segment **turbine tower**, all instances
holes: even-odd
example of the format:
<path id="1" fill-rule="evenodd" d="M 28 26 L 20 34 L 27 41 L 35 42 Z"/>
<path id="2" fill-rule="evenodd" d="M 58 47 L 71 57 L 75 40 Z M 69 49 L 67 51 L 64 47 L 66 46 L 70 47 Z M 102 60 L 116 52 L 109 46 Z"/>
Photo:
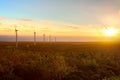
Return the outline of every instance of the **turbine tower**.
<path id="1" fill-rule="evenodd" d="M 108 29 L 108 27 L 104 24 L 102 25 L 105 27 L 103 28 Z"/>
<path id="2" fill-rule="evenodd" d="M 16 49 L 18 46 L 18 31 L 16 26 L 15 24 L 15 28 L 16 38 Z"/>
<path id="3" fill-rule="evenodd" d="M 36 31 L 34 26 L 34 45 L 36 45 Z"/>
<path id="4" fill-rule="evenodd" d="M 55 43 L 56 41 L 56 35 L 55 37 Z"/>
<path id="5" fill-rule="evenodd" d="M 43 42 L 45 42 L 45 34 L 43 34 Z"/>
<path id="6" fill-rule="evenodd" d="M 49 35 L 49 42 L 51 42 L 51 35 Z"/>
<path id="7" fill-rule="evenodd" d="M 36 32 L 34 30 L 34 45 L 36 45 Z"/>

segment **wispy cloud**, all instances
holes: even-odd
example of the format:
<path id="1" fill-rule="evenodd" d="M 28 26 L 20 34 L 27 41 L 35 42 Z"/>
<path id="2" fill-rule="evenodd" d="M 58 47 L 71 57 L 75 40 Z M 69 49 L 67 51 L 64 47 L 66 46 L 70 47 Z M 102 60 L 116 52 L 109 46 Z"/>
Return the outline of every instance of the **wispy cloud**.
<path id="1" fill-rule="evenodd" d="M 20 19 L 20 21 L 32 22 L 31 21 L 33 20 L 29 19 Z"/>
<path id="2" fill-rule="evenodd" d="M 88 31 L 85 30 L 87 29 L 91 30 L 88 32 L 93 31 L 93 28 L 88 25 L 78 25 L 74 24 L 66 23 L 51 21 L 45 21 L 41 20 L 37 21 L 36 19 L 36 21 L 28 19 L 22 19 L 18 20 L 14 19 L 9 19 L 9 18 L 7 19 L 3 19 L 5 20 L 1 22 L 2 26 L 0 26 L 0 30 L 3 31 L 8 31 L 7 33 L 9 34 L 10 33 L 8 32 L 13 30 L 14 32 L 14 27 L 16 24 L 18 31 L 19 29 L 19 31 L 24 33 L 24 35 L 27 34 L 29 34 L 33 32 L 34 30 L 37 31 L 38 34 L 44 33 L 49 34 L 64 35 L 69 35 L 67 36 L 72 35 L 78 36 L 80 32 L 81 34 L 82 32 L 82 36 L 83 34 L 85 35 Z M 78 34 L 75 34 L 76 33 Z"/>
<path id="3" fill-rule="evenodd" d="M 103 25 L 99 25 L 85 24 L 83 25 L 82 23 L 82 25 L 67 23 L 52 21 L 39 20 L 23 19 L 14 19 L 6 18 L 8 19 L 4 19 L 1 23 L 3 25 L 0 25 L 0 31 L 3 31 L 1 32 L 0 33 L 3 34 L 10 34 L 14 32 L 15 28 L 14 26 L 16 25 L 18 30 L 19 30 L 20 35 L 33 35 L 33 32 L 36 31 L 37 33 L 37 35 L 48 34 L 62 36 L 100 36 L 101 32 L 102 29 L 104 28 Z"/>
<path id="4" fill-rule="evenodd" d="M 4 18 L 0 17 L 0 21 L 6 19 Z"/>
<path id="5" fill-rule="evenodd" d="M 0 24 L 1 25 L 2 25 L 1 21 Z"/>

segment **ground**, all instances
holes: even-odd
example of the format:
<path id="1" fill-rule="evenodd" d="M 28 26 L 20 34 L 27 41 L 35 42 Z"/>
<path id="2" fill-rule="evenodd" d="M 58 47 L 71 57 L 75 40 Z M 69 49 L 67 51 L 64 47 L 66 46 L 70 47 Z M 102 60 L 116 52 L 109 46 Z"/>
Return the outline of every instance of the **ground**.
<path id="1" fill-rule="evenodd" d="M 120 80 L 120 43 L 106 42 L 86 42 L 82 43 L 76 42 L 57 42 L 45 43 L 39 42 L 35 45 L 34 46 L 33 42 L 19 42 L 19 44 L 18 48 L 15 48 L 15 43 L 13 42 L 0 42 L 0 80 Z"/>

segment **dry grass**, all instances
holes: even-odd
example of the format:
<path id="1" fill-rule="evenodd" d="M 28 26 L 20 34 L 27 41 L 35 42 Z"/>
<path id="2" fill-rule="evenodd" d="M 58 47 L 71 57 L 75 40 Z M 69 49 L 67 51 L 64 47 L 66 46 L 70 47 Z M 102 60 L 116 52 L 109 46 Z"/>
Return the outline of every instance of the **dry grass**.
<path id="1" fill-rule="evenodd" d="M 119 75 L 120 77 L 120 49 L 120 43 L 100 43 L 95 42 L 89 43 L 45 43 L 37 43 L 37 45 L 35 47 L 32 42 L 23 42 L 19 43 L 19 48 L 16 49 L 14 45 L 16 44 L 14 43 L 1 42 L 0 45 L 0 80 L 120 80 Z"/>

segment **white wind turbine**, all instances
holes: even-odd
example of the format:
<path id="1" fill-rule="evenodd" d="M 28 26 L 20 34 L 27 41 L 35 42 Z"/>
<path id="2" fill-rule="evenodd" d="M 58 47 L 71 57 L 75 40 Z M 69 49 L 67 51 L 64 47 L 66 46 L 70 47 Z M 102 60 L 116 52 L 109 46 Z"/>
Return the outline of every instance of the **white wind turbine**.
<path id="1" fill-rule="evenodd" d="M 14 27 L 15 27 L 15 31 L 16 37 L 16 49 L 18 46 L 18 32 L 16 24 Z"/>
<path id="2" fill-rule="evenodd" d="M 47 35 L 43 34 L 43 42 L 47 41 L 46 40 L 46 36 Z"/>
<path id="3" fill-rule="evenodd" d="M 36 45 L 36 27 L 34 27 L 34 45 Z"/>
<path id="4" fill-rule="evenodd" d="M 51 35 L 49 35 L 49 42 L 51 42 Z"/>
<path id="5" fill-rule="evenodd" d="M 56 35 L 55 38 L 55 43 L 57 39 L 56 40 Z"/>

